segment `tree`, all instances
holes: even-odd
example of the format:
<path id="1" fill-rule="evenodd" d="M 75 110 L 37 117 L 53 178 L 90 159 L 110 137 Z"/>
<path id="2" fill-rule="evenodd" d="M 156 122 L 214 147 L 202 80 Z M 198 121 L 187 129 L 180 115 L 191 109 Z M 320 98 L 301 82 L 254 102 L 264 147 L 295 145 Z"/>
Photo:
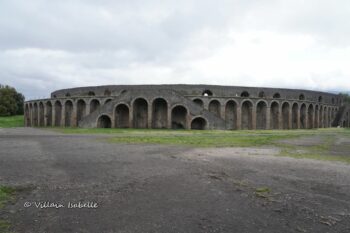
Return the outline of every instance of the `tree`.
<path id="1" fill-rule="evenodd" d="M 22 115 L 24 111 L 23 112 L 24 97 L 21 93 L 17 92 L 16 89 L 6 85 L 7 86 L 0 85 L 0 116 L 1 116 Z"/>

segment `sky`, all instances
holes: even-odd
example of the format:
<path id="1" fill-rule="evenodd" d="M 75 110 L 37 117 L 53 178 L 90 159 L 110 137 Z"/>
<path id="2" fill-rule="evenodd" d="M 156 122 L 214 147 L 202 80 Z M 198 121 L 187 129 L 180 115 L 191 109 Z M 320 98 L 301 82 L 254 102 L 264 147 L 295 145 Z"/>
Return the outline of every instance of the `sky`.
<path id="1" fill-rule="evenodd" d="M 53 90 L 82 86 L 129 84 L 202 84 L 296 88 L 325 91 L 350 92 L 350 0 L 219 0 L 146 0 L 62 0 L 58 1 L 40 0 L 0 0 L 0 83 L 12 86 L 25 95 L 27 99 L 47 98 Z"/>

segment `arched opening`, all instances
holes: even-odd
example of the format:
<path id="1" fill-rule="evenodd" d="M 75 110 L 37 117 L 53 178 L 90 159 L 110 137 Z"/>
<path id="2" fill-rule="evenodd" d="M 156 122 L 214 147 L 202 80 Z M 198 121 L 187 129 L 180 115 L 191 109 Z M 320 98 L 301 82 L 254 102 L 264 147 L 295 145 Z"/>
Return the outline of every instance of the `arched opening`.
<path id="1" fill-rule="evenodd" d="M 100 104 L 99 100 L 95 99 L 93 99 L 92 101 L 91 99 L 90 106 L 90 113 L 92 113 L 98 109 L 100 105 Z"/>
<path id="2" fill-rule="evenodd" d="M 319 96 L 318 101 L 318 102 L 322 102 L 322 96 Z"/>
<path id="3" fill-rule="evenodd" d="M 135 100 L 133 104 L 133 122 L 134 128 L 148 128 L 148 104 L 146 100 L 142 98 L 139 98 Z"/>
<path id="4" fill-rule="evenodd" d="M 61 126 L 62 110 L 62 106 L 60 101 L 56 101 L 55 106 L 55 126 Z"/>
<path id="5" fill-rule="evenodd" d="M 191 123 L 191 129 L 198 130 L 204 130 L 206 128 L 206 124 L 207 124 L 205 119 L 201 117 L 196 117 L 198 118 L 193 119 Z"/>
<path id="6" fill-rule="evenodd" d="M 115 127 L 118 128 L 129 128 L 129 108 L 127 105 L 123 104 L 120 104 L 116 107 L 115 112 Z"/>
<path id="7" fill-rule="evenodd" d="M 204 90 L 202 93 L 202 96 L 213 96 L 213 95 L 212 91 L 208 90 Z"/>
<path id="8" fill-rule="evenodd" d="M 247 91 L 243 91 L 240 96 L 246 98 L 250 96 L 250 95 Z"/>
<path id="9" fill-rule="evenodd" d="M 279 104 L 277 102 L 273 102 L 271 105 L 270 114 L 270 121 L 271 129 L 279 129 L 279 113 L 280 115 L 279 108 Z"/>
<path id="10" fill-rule="evenodd" d="M 265 98 L 266 96 L 264 91 L 260 91 L 258 95 L 259 98 Z"/>
<path id="11" fill-rule="evenodd" d="M 26 126 L 31 126 L 30 117 L 29 107 L 27 103 L 25 106 L 25 118 Z"/>
<path id="12" fill-rule="evenodd" d="M 273 96 L 274 99 L 278 99 L 282 97 L 281 96 L 280 93 L 275 93 Z"/>
<path id="13" fill-rule="evenodd" d="M 256 125 L 257 129 L 266 129 L 267 127 L 267 105 L 264 101 L 260 101 L 257 105 L 256 114 Z"/>
<path id="14" fill-rule="evenodd" d="M 299 100 L 305 100 L 305 95 L 304 94 L 300 94 L 299 96 Z"/>
<path id="15" fill-rule="evenodd" d="M 237 105 L 235 101 L 231 100 L 226 103 L 225 112 L 226 129 L 237 129 Z"/>
<path id="16" fill-rule="evenodd" d="M 95 96 L 95 93 L 93 91 L 89 91 L 88 94 L 88 96 Z"/>
<path id="17" fill-rule="evenodd" d="M 127 93 L 127 90 L 122 90 L 120 93 L 120 95 Z"/>
<path id="18" fill-rule="evenodd" d="M 306 129 L 306 105 L 304 104 L 302 104 L 300 111 L 300 128 L 302 129 Z"/>
<path id="19" fill-rule="evenodd" d="M 298 129 L 298 104 L 296 103 L 294 103 L 292 109 L 292 128 L 294 129 Z"/>
<path id="20" fill-rule="evenodd" d="M 312 104 L 310 104 L 308 110 L 308 128 L 311 129 L 315 126 L 313 126 L 314 118 L 313 120 L 314 114 L 314 108 Z"/>
<path id="21" fill-rule="evenodd" d="M 72 101 L 69 100 L 65 102 L 65 127 L 70 127 L 72 126 L 73 116 L 73 105 Z"/>
<path id="22" fill-rule="evenodd" d="M 327 127 L 331 127 L 331 110 L 332 109 L 328 108 L 328 116 Z"/>
<path id="23" fill-rule="evenodd" d="M 65 94 L 65 97 L 70 97 L 71 95 L 69 92 Z"/>
<path id="24" fill-rule="evenodd" d="M 204 105 L 202 100 L 200 99 L 194 99 L 193 102 L 202 108 L 203 108 Z"/>
<path id="25" fill-rule="evenodd" d="M 38 126 L 38 107 L 37 103 L 34 103 L 33 109 L 34 107 L 33 120 L 33 124 L 34 126 Z"/>
<path id="26" fill-rule="evenodd" d="M 167 112 L 168 106 L 166 100 L 165 100 L 162 98 L 158 98 L 154 100 L 152 106 L 152 128 L 167 128 L 168 116 Z"/>
<path id="27" fill-rule="evenodd" d="M 97 128 L 111 128 L 111 120 L 109 116 L 105 115 L 101 115 L 98 119 L 97 126 Z"/>
<path id="28" fill-rule="evenodd" d="M 185 107 L 181 106 L 177 106 L 172 109 L 171 117 L 172 125 L 173 130 L 174 129 L 186 129 L 187 121 L 187 110 Z"/>
<path id="29" fill-rule="evenodd" d="M 111 91 L 108 89 L 107 88 L 104 92 L 104 96 L 111 96 Z"/>
<path id="30" fill-rule="evenodd" d="M 82 99 L 81 99 L 77 101 L 77 126 L 79 122 L 80 121 L 85 117 L 86 113 L 86 102 Z"/>
<path id="31" fill-rule="evenodd" d="M 318 128 L 319 126 L 319 106 L 317 105 L 316 104 L 315 111 L 314 126 L 314 128 Z"/>
<path id="32" fill-rule="evenodd" d="M 332 104 L 336 103 L 335 102 L 335 99 L 333 97 L 332 99 Z"/>
<path id="33" fill-rule="evenodd" d="M 112 101 L 112 99 L 106 99 L 104 103 L 105 104 L 106 104 Z"/>
<path id="34" fill-rule="evenodd" d="M 209 104 L 209 111 L 220 117 L 220 102 L 217 100 L 212 100 Z"/>
<path id="35" fill-rule="evenodd" d="M 45 115 L 44 112 L 44 105 L 41 101 L 39 104 L 39 126 L 43 127 L 45 123 L 44 122 Z"/>
<path id="36" fill-rule="evenodd" d="M 290 118 L 290 107 L 289 103 L 285 102 L 282 106 L 282 123 L 283 129 L 290 129 L 290 124 L 289 126 Z"/>
<path id="37" fill-rule="evenodd" d="M 241 110 L 242 111 L 241 116 L 241 123 L 242 129 L 252 129 L 252 110 L 253 106 L 251 102 L 250 101 L 247 101 L 243 102 Z"/>
<path id="38" fill-rule="evenodd" d="M 49 100 L 46 104 L 46 126 L 52 126 L 52 105 L 50 101 Z"/>

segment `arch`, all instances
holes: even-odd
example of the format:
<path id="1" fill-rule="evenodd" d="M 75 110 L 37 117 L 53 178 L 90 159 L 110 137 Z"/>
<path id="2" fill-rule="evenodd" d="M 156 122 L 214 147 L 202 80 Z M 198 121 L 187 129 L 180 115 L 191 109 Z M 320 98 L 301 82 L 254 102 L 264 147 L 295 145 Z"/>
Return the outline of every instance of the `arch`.
<path id="1" fill-rule="evenodd" d="M 97 110 L 100 106 L 100 104 L 99 100 L 95 99 L 94 99 L 90 101 L 90 114 Z"/>
<path id="2" fill-rule="evenodd" d="M 209 90 L 205 90 L 202 92 L 202 96 L 213 96 L 213 92 Z"/>
<path id="3" fill-rule="evenodd" d="M 299 100 L 305 100 L 305 95 L 304 94 L 300 94 L 299 96 Z"/>
<path id="4" fill-rule="evenodd" d="M 246 91 L 243 91 L 240 96 L 246 98 L 247 98 L 251 95 Z"/>
<path id="5" fill-rule="evenodd" d="M 112 101 L 112 100 L 113 99 L 109 98 L 105 100 L 104 104 L 106 104 Z"/>
<path id="6" fill-rule="evenodd" d="M 261 101 L 257 104 L 256 115 L 256 125 L 257 129 L 267 129 L 267 105 L 265 101 Z"/>
<path id="7" fill-rule="evenodd" d="M 187 121 L 187 109 L 183 106 L 180 105 L 176 106 L 172 109 L 171 114 L 172 128 L 175 129 L 186 129 Z"/>
<path id="8" fill-rule="evenodd" d="M 306 119 L 307 121 L 306 114 L 306 106 L 304 102 L 301 106 L 300 113 L 300 128 L 302 129 L 306 129 Z"/>
<path id="9" fill-rule="evenodd" d="M 251 102 L 249 101 L 245 101 L 242 103 L 241 112 L 241 123 L 242 129 L 252 129 L 252 110 L 253 106 Z"/>
<path id="10" fill-rule="evenodd" d="M 55 110 L 54 108 L 55 114 L 55 118 L 54 122 L 55 126 L 61 126 L 62 110 L 62 105 L 60 101 L 56 101 L 55 104 Z"/>
<path id="11" fill-rule="evenodd" d="M 46 126 L 52 126 L 52 105 L 51 101 L 47 101 L 49 102 L 46 102 Z"/>
<path id="12" fill-rule="evenodd" d="M 281 96 L 280 93 L 275 93 L 273 96 L 274 99 L 278 99 L 282 97 Z"/>
<path id="13" fill-rule="evenodd" d="M 101 115 L 98 119 L 97 124 L 97 128 L 111 128 L 111 118 L 107 115 Z"/>
<path id="14" fill-rule="evenodd" d="M 104 96 L 111 96 L 111 91 L 108 89 L 107 88 L 104 92 Z"/>
<path id="15" fill-rule="evenodd" d="M 315 111 L 314 126 L 314 128 L 319 128 L 319 106 L 317 105 L 316 104 Z"/>
<path id="16" fill-rule="evenodd" d="M 308 108 L 308 128 L 310 129 L 314 128 L 314 123 L 313 125 L 314 119 L 313 119 L 314 117 L 314 108 L 312 104 L 310 104 Z"/>
<path id="17" fill-rule="evenodd" d="M 283 129 L 290 129 L 290 124 L 289 126 L 290 118 L 290 104 L 288 102 L 284 102 L 286 103 L 283 103 L 282 108 L 282 125 Z"/>
<path id="18" fill-rule="evenodd" d="M 202 117 L 197 117 L 193 119 L 191 123 L 191 129 L 198 130 L 202 130 L 206 129 L 207 121 Z"/>
<path id="19" fill-rule="evenodd" d="M 115 127 L 118 128 L 129 128 L 129 107 L 125 104 L 120 104 L 116 106 L 115 111 Z"/>
<path id="20" fill-rule="evenodd" d="M 298 124 L 299 120 L 298 117 L 299 107 L 297 103 L 294 103 L 292 107 L 292 128 L 294 129 L 298 129 Z"/>
<path id="21" fill-rule="evenodd" d="M 148 128 L 148 104 L 146 100 L 142 98 L 139 98 L 135 100 L 133 104 L 133 124 L 134 128 Z"/>
<path id="22" fill-rule="evenodd" d="M 70 127 L 72 126 L 73 118 L 73 104 L 71 100 L 67 100 L 65 103 L 65 127 Z"/>
<path id="23" fill-rule="evenodd" d="M 31 126 L 30 115 L 29 105 L 27 103 L 25 106 L 25 118 L 26 126 L 30 126 L 29 127 Z"/>
<path id="24" fill-rule="evenodd" d="M 86 113 L 86 103 L 83 99 L 79 99 L 77 102 L 77 116 L 76 118 L 77 122 L 77 126 L 79 122 L 80 121 L 85 117 Z"/>
<path id="25" fill-rule="evenodd" d="M 202 100 L 197 98 L 198 99 L 194 99 L 193 102 L 202 108 L 203 108 L 204 104 Z"/>
<path id="26" fill-rule="evenodd" d="M 279 129 L 279 116 L 280 118 L 279 103 L 277 102 L 273 102 L 271 103 L 270 114 L 270 125 L 271 129 Z"/>
<path id="27" fill-rule="evenodd" d="M 321 104 L 323 97 L 321 96 L 318 97 L 318 102 L 320 102 Z"/>
<path id="28" fill-rule="evenodd" d="M 220 102 L 217 100 L 212 100 L 209 104 L 209 108 L 208 106 L 209 111 L 220 117 L 220 110 L 221 112 Z"/>
<path id="29" fill-rule="evenodd" d="M 331 127 L 331 110 L 332 109 L 328 108 L 328 116 L 327 127 Z"/>
<path id="30" fill-rule="evenodd" d="M 88 94 L 88 96 L 95 96 L 95 92 L 91 91 L 89 91 Z"/>
<path id="31" fill-rule="evenodd" d="M 42 127 L 43 127 L 45 123 L 44 122 L 45 115 L 44 112 L 44 105 L 41 101 L 39 104 L 39 120 L 38 125 Z"/>
<path id="32" fill-rule="evenodd" d="M 33 116 L 33 126 L 38 126 L 38 107 L 37 103 L 34 103 L 33 108 L 34 111 Z"/>
<path id="33" fill-rule="evenodd" d="M 231 100 L 227 102 L 225 108 L 225 113 L 226 129 L 237 129 L 237 104 L 235 101 Z"/>
<path id="34" fill-rule="evenodd" d="M 167 128 L 168 116 L 168 105 L 166 100 L 162 98 L 158 98 L 154 100 L 152 106 L 152 128 Z"/>
<path id="35" fill-rule="evenodd" d="M 265 98 L 266 96 L 264 91 L 260 91 L 258 95 L 259 98 Z"/>

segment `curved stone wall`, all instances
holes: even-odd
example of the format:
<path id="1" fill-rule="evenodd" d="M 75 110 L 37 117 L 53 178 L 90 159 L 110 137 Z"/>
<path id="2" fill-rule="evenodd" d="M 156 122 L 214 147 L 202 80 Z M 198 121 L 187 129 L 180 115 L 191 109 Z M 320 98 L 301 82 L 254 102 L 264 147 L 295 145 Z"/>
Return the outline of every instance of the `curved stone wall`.
<path id="1" fill-rule="evenodd" d="M 323 128 L 334 126 L 349 126 L 349 114 L 344 116 L 344 111 L 341 97 L 335 94 L 302 90 L 263 88 L 240 87 L 205 85 L 136 85 L 132 86 L 121 85 L 115 86 L 82 87 L 55 91 L 51 95 L 51 99 L 34 100 L 25 102 L 25 126 L 89 127 L 141 128 L 206 129 L 300 129 Z"/>

